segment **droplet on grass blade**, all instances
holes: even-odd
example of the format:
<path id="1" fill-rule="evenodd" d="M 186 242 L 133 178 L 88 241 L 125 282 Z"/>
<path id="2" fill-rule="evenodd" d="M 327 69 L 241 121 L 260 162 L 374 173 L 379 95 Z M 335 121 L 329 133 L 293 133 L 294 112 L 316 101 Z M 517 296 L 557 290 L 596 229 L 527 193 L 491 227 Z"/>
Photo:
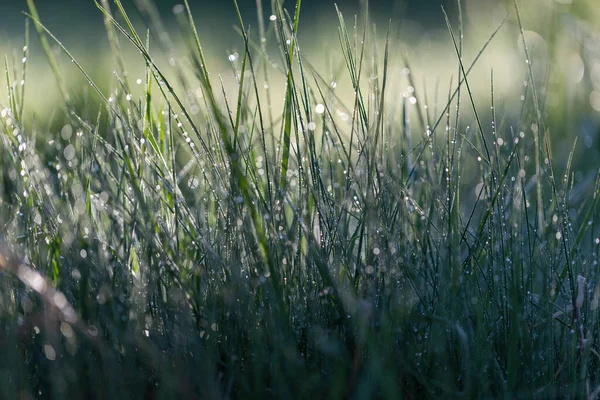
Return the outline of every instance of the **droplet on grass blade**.
<path id="1" fill-rule="evenodd" d="M 44 351 L 45 355 L 48 360 L 53 361 L 56 359 L 56 352 L 52 346 L 48 344 L 44 345 Z"/>
<path id="2" fill-rule="evenodd" d="M 195 176 L 191 176 L 188 181 L 188 187 L 193 190 L 197 188 L 199 185 L 199 181 L 197 177 Z"/>
<path id="3" fill-rule="evenodd" d="M 63 154 L 65 158 L 67 161 L 71 161 L 74 158 L 76 151 L 74 146 L 70 144 L 64 149 Z"/>
<path id="4" fill-rule="evenodd" d="M 73 131 L 73 129 L 71 125 L 70 124 L 66 124 L 61 130 L 61 136 L 63 139 L 64 140 L 68 140 L 71 138 Z"/>

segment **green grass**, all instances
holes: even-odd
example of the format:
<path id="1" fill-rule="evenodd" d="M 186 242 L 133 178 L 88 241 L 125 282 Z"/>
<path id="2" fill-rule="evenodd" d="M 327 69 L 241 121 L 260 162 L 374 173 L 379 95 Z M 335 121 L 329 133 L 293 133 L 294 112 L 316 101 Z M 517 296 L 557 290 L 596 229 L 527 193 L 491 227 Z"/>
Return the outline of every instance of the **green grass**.
<path id="1" fill-rule="evenodd" d="M 548 117 L 529 61 L 527 93 L 517 116 L 509 114 L 495 97 L 493 70 L 488 102 L 473 97 L 468 73 L 500 29 L 525 30 L 515 2 L 513 25 L 500 24 L 471 62 L 463 53 L 463 25 L 446 19 L 456 58 L 456 76 L 446 99 L 431 108 L 412 71 L 405 75 L 415 94 L 399 96 L 399 88 L 390 86 L 391 32 L 381 41 L 366 10 L 350 25 L 339 10 L 339 40 L 344 69 L 319 72 L 301 50 L 300 0 L 290 14 L 275 1 L 272 5 L 273 22 L 259 21 L 258 36 L 238 12 L 243 51 L 231 56 L 232 75 L 221 77 L 210 73 L 188 1 L 177 17 L 188 50 L 165 71 L 160 58 L 174 51 L 149 3 L 147 19 L 154 32 L 137 32 L 119 0 L 99 2 L 117 68 L 110 94 L 96 85 L 66 48 L 43 26 L 32 0 L 28 0 L 30 17 L 60 88 L 60 135 L 50 135 L 49 122 L 33 119 L 26 108 L 24 85 L 11 85 L 12 80 L 27 82 L 27 64 L 5 63 L 8 97 L 0 121 L 0 289 L 0 398 L 418 398 L 596 398 L 600 390 L 598 238 L 600 234 L 600 174 L 593 167 L 575 174 L 570 165 L 582 153 L 575 141 L 565 164 L 554 162 Z M 51 48 L 55 42 L 89 82 L 88 94 L 70 92 Z M 140 85 L 127 73 L 121 48 L 126 41 L 137 49 L 146 69 Z M 340 99 L 330 78 L 349 81 L 354 97 Z M 284 99 L 271 97 L 266 85 L 285 84 Z M 269 67 L 275 58 L 281 62 L 276 76 Z M 232 92 L 225 87 L 233 80 L 238 88 Z"/>

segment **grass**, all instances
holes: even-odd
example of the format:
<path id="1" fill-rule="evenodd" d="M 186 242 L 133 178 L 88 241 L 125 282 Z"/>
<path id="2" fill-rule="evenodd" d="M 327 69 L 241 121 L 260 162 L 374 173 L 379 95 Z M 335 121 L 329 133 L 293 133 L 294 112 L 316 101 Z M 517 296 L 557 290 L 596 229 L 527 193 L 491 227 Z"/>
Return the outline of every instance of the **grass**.
<path id="1" fill-rule="evenodd" d="M 318 71 L 300 49 L 300 0 L 291 15 L 274 0 L 272 24 L 260 20 L 258 38 L 237 10 L 244 50 L 230 57 L 233 75 L 219 78 L 210 73 L 188 1 L 176 16 L 187 45 L 187 58 L 176 57 L 167 72 L 161 65 L 161 54 L 171 55 L 173 49 L 149 0 L 145 1 L 150 32 L 138 33 L 119 0 L 98 2 L 117 65 L 111 93 L 102 92 L 71 54 L 44 26 L 32 0 L 28 0 L 30 23 L 39 37 L 63 97 L 58 112 L 65 121 L 59 136 L 50 136 L 45 123 L 27 117 L 25 97 L 27 64 L 5 63 L 8 97 L 0 118 L 0 234 L 4 244 L 0 254 L 0 398 L 358 398 L 596 398 L 600 392 L 598 239 L 600 230 L 600 174 L 590 167 L 576 180 L 571 161 L 582 154 L 575 142 L 565 164 L 554 162 L 548 118 L 528 54 L 528 88 L 518 116 L 505 115 L 495 96 L 492 70 L 489 102 L 480 105 L 473 96 L 468 74 L 499 29 L 525 30 L 515 2 L 516 25 L 500 24 L 471 63 L 463 55 L 463 25 L 446 20 L 456 56 L 456 77 L 444 105 L 429 109 L 425 92 L 416 86 L 414 72 L 405 70 L 412 94 L 398 97 L 398 88 L 389 87 L 391 34 L 381 41 L 366 10 L 350 30 L 339 10 L 339 40 L 345 68 L 332 81 L 348 77 L 354 97 L 340 99 L 327 71 Z M 92 92 L 84 97 L 68 90 L 50 43 L 57 43 L 86 79 Z M 136 48 L 146 68 L 137 94 L 122 57 L 123 40 Z M 284 99 L 271 97 L 267 88 L 279 81 L 286 85 Z M 267 67 L 278 57 L 281 62 L 277 76 Z M 227 90 L 223 79 L 236 82 L 236 91 Z M 266 38 L 278 45 L 275 53 Z"/>

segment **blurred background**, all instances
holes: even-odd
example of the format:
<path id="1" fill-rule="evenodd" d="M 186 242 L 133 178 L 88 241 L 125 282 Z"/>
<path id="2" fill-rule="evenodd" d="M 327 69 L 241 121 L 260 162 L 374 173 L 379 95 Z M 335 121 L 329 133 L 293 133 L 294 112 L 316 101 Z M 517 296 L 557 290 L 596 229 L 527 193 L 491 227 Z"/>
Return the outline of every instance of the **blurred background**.
<path id="1" fill-rule="evenodd" d="M 534 77 L 543 112 L 556 149 L 571 149 L 574 138 L 578 137 L 580 149 L 585 149 L 587 166 L 600 165 L 600 147 L 598 140 L 600 108 L 600 3 L 596 0 L 520 0 L 519 6 Z M 428 98 L 429 106 L 444 105 L 451 82 L 455 88 L 458 68 L 454 49 L 441 10 L 442 4 L 448 12 L 454 29 L 458 33 L 458 1 L 434 0 L 370 0 L 368 7 L 383 54 L 384 35 L 389 21 L 391 28 L 390 67 L 390 89 L 397 96 L 405 95 L 409 85 L 403 71 L 409 65 L 417 93 Z M 507 20 L 481 57 L 470 76 L 470 83 L 480 108 L 489 110 L 492 68 L 498 116 L 508 122 L 517 120 L 527 98 L 528 73 L 525 53 L 513 0 L 462 0 L 464 32 L 464 63 L 468 66 L 503 20 Z M 99 85 L 107 91 L 114 87 L 114 58 L 110 56 L 102 15 L 91 0 L 38 0 L 36 4 L 42 21 L 67 47 Z M 341 98 L 351 93 L 339 46 L 335 2 L 330 0 L 302 0 L 299 43 L 307 60 L 335 82 Z M 244 48 L 236 29 L 237 21 L 233 1 L 189 0 L 207 56 L 211 73 L 222 75 L 226 84 L 235 87 L 229 56 Z M 26 96 L 29 112 L 42 117 L 53 113 L 59 100 L 57 87 L 32 25 Z M 17 63 L 21 60 L 27 7 L 25 0 L 0 0 L 0 53 Z M 174 45 L 174 54 L 185 55 L 174 12 L 180 0 L 156 0 L 155 4 Z M 56 45 L 52 44 L 64 75 L 76 91 L 84 86 L 78 72 Z M 238 0 L 252 37 L 257 38 L 258 15 L 256 0 Z M 367 2 L 358 0 L 337 1 L 350 29 Z M 141 76 L 143 63 L 137 52 L 121 40 L 129 75 Z M 268 46 L 276 46 L 270 0 L 262 3 Z M 122 0 L 142 33 L 146 26 L 139 8 L 145 0 Z M 283 93 L 284 80 L 280 78 L 281 85 L 273 85 L 274 98 Z M 167 68 L 171 54 L 157 54 Z M 292 13 L 296 1 L 287 0 L 283 5 Z M 278 53 L 272 53 L 275 77 Z M 0 100 L 5 105 L 6 94 L 2 93 Z M 467 106 L 463 112 L 472 116 Z"/>

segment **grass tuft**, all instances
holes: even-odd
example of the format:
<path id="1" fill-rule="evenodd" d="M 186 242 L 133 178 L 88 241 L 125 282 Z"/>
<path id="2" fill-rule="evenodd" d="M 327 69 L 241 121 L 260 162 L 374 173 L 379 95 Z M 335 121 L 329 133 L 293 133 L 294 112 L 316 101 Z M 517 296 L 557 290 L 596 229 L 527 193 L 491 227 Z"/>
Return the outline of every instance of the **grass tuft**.
<path id="1" fill-rule="evenodd" d="M 564 167 L 553 159 L 550 123 L 546 121 L 517 3 L 515 13 L 527 59 L 529 91 L 518 116 L 504 109 L 494 90 L 494 72 L 490 70 L 490 105 L 474 97 L 469 73 L 501 29 L 514 29 L 501 22 L 469 64 L 463 46 L 463 18 L 460 3 L 457 36 L 447 13 L 443 12 L 457 62 L 447 98 L 428 108 L 428 91 L 417 71 L 403 70 L 411 95 L 397 96 L 392 24 L 380 39 L 366 8 L 351 29 L 337 8 L 341 68 L 325 72 L 316 67 L 301 46 L 301 0 L 297 0 L 292 17 L 279 1 L 273 1 L 271 23 L 265 24 L 260 0 L 259 35 L 256 39 L 234 0 L 244 50 L 230 55 L 231 77 L 211 74 L 188 0 L 177 16 L 187 58 L 180 57 L 163 30 L 164 24 L 150 2 L 139 2 L 151 29 L 139 34 L 120 0 L 95 2 L 104 21 L 116 68 L 110 93 L 105 93 L 55 35 L 44 26 L 32 0 L 27 0 L 29 19 L 35 28 L 62 95 L 60 135 L 34 120 L 24 101 L 30 38 L 26 35 L 22 66 L 4 60 L 8 103 L 1 105 L 0 132 L 0 361 L 0 398 L 306 398 L 425 398 L 454 397 L 595 398 L 600 391 L 598 238 L 600 227 L 600 171 L 587 169 L 575 180 L 573 161 L 580 151 L 575 140 Z M 55 42 L 96 93 L 84 98 L 70 93 L 50 43 Z M 123 40 L 138 50 L 145 73 L 135 90 L 123 56 Z M 169 52 L 170 68 L 154 51 L 153 33 L 158 33 L 156 47 Z M 280 83 L 284 88 L 281 104 L 265 88 Z M 336 86 L 345 79 L 354 95 L 344 98 Z M 10 84 L 16 77 L 23 81 L 21 91 Z M 516 134 L 534 125 L 533 135 Z"/>

